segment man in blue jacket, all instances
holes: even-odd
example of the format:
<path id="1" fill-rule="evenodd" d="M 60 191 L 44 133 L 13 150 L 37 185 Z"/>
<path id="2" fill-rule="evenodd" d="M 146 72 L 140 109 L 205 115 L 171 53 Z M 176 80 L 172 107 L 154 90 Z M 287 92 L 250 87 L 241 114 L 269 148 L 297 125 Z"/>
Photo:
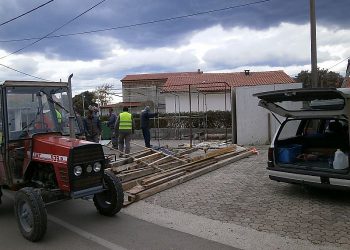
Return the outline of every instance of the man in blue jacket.
<path id="1" fill-rule="evenodd" d="M 145 143 L 145 147 L 149 148 L 151 147 L 150 142 L 151 138 L 150 133 L 149 121 L 151 117 L 152 118 L 158 116 L 158 113 L 151 113 L 150 111 L 150 107 L 148 106 L 147 105 L 141 113 L 141 127 Z"/>
<path id="2" fill-rule="evenodd" d="M 110 129 L 111 133 L 111 140 L 113 148 L 119 149 L 118 148 L 118 136 L 116 132 L 115 125 L 117 116 L 114 113 L 112 108 L 110 108 L 109 111 L 109 120 L 107 124 L 107 125 Z"/>

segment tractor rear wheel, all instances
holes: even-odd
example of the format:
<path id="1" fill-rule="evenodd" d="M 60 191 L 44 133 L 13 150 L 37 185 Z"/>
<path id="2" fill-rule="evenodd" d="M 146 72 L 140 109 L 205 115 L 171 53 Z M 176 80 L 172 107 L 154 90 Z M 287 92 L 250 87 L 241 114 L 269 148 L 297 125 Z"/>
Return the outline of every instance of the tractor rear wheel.
<path id="1" fill-rule="evenodd" d="M 46 232 L 47 224 L 47 215 L 45 206 L 43 200 L 39 194 L 36 190 L 32 188 L 27 187 L 23 188 L 16 193 L 14 205 L 15 205 L 15 213 L 17 221 L 20 231 L 25 238 L 32 242 L 38 241 L 43 238 Z"/>
<path id="2" fill-rule="evenodd" d="M 123 206 L 124 198 L 123 190 L 122 185 L 120 180 L 112 171 L 106 170 L 103 177 L 103 184 L 105 191 L 94 195 L 93 200 L 96 207 L 100 214 L 107 216 L 112 216 L 119 212 Z"/>

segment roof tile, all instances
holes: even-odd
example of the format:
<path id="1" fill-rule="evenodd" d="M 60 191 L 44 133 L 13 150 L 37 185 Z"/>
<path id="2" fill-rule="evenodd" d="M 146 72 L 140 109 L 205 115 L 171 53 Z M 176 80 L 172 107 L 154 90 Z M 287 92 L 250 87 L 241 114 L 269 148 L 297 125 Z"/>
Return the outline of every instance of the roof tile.
<path id="1" fill-rule="evenodd" d="M 295 81 L 283 71 L 268 71 L 264 72 L 251 72 L 247 74 L 243 72 L 229 73 L 208 73 L 196 74 L 185 76 L 174 75 L 170 76 L 166 82 L 163 87 L 163 92 L 172 92 L 187 91 L 189 85 L 194 87 L 201 91 L 221 91 L 226 88 L 235 87 L 250 86 L 254 86 L 274 84 L 284 84 L 295 83 Z"/>

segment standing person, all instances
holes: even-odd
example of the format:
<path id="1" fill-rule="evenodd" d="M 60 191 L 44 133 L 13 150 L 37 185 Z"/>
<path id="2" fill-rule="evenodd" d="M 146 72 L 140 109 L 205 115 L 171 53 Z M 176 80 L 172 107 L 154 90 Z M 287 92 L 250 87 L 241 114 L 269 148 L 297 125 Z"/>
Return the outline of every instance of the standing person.
<path id="1" fill-rule="evenodd" d="M 145 145 L 145 147 L 149 148 L 151 147 L 150 143 L 151 137 L 150 133 L 149 120 L 151 118 L 158 116 L 158 113 L 150 113 L 150 107 L 148 106 L 147 105 L 141 113 L 141 127 L 144 139 Z"/>
<path id="2" fill-rule="evenodd" d="M 118 132 L 119 137 L 118 139 L 119 145 L 119 149 L 122 153 L 121 152 L 120 157 L 123 157 L 123 153 L 128 154 L 130 153 L 130 148 L 131 134 L 134 133 L 134 120 L 132 114 L 128 112 L 128 107 L 123 107 L 123 112 L 118 115 L 116 122 L 116 129 Z M 125 147 L 125 152 L 124 150 Z"/>
<path id="3" fill-rule="evenodd" d="M 101 127 L 99 118 L 95 116 L 94 117 L 93 110 L 88 110 L 88 112 L 87 116 L 84 120 L 83 122 L 84 124 L 84 128 L 86 135 L 86 140 L 98 143 L 101 131 Z"/>
<path id="4" fill-rule="evenodd" d="M 119 149 L 118 148 L 118 142 L 117 140 L 118 136 L 116 132 L 117 132 L 115 128 L 116 118 L 117 120 L 115 113 L 114 115 L 113 110 L 111 107 L 109 110 L 109 120 L 107 124 L 107 125 L 110 129 L 111 133 L 111 139 L 113 148 Z"/>

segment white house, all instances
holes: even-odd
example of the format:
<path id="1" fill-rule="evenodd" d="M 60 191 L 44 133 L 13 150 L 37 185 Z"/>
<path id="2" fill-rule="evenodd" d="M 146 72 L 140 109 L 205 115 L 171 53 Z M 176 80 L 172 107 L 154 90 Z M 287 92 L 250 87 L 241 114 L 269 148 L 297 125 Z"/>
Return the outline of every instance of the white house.
<path id="1" fill-rule="evenodd" d="M 294 84 L 295 82 L 292 78 L 282 71 L 251 72 L 247 70 L 245 72 L 225 73 L 202 73 L 183 76 L 173 75 L 168 77 L 162 89 L 162 92 L 165 97 L 165 105 L 167 113 L 186 112 L 190 111 L 227 110 L 231 110 L 232 98 L 231 92 L 240 87 L 249 87 L 273 85 L 287 84 Z M 270 87 L 265 88 L 270 89 Z"/>

